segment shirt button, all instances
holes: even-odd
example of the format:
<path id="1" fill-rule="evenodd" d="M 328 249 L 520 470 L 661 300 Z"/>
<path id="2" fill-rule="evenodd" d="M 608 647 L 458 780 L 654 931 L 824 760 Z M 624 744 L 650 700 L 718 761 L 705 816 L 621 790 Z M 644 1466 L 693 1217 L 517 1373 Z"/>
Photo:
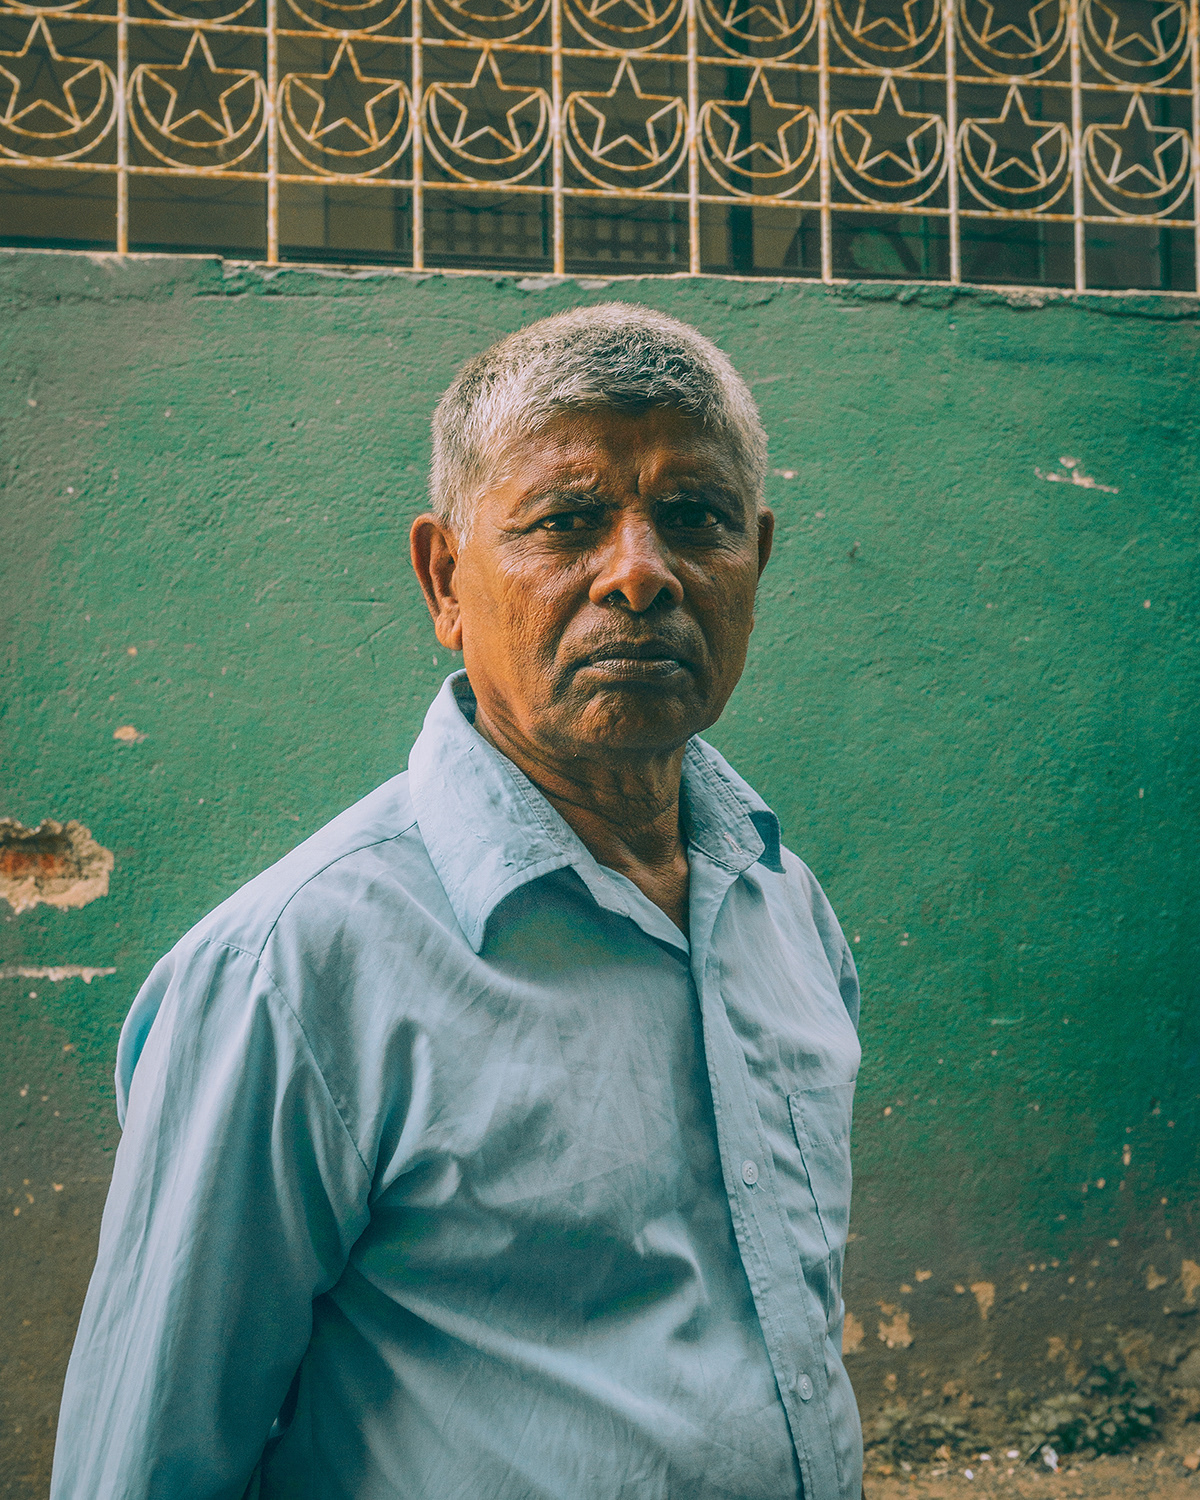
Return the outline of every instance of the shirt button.
<path id="1" fill-rule="evenodd" d="M 741 1172 L 742 1178 L 745 1184 L 749 1186 L 754 1186 L 758 1180 L 759 1172 L 756 1163 L 751 1160 L 747 1160 L 742 1163 Z"/>
<path id="2" fill-rule="evenodd" d="M 810 1378 L 806 1373 L 800 1377 L 798 1384 L 798 1391 L 802 1400 L 806 1402 L 810 1400 L 814 1393 L 814 1388 Z"/>

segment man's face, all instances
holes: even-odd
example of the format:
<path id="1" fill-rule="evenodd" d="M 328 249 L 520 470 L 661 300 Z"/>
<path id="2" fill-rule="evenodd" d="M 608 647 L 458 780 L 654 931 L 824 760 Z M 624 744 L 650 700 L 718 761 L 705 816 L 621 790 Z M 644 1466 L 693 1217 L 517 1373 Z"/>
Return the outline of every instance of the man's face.
<path id="1" fill-rule="evenodd" d="M 514 440 L 477 505 L 470 535 L 460 549 L 443 529 L 445 587 L 437 598 L 417 560 L 442 644 L 460 650 L 485 723 L 553 754 L 595 755 L 670 751 L 718 719 L 742 671 L 753 620 L 756 584 L 770 551 L 773 516 L 757 513 L 728 450 L 673 408 L 652 408 L 634 415 L 604 409 L 561 413 L 535 435 Z"/>

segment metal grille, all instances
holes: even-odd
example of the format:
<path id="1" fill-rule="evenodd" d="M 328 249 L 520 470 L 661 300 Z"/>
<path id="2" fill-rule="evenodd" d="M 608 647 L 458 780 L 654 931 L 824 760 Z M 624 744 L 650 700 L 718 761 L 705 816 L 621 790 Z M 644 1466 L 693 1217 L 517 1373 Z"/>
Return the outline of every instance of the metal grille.
<path id="1" fill-rule="evenodd" d="M 833 278 L 865 275 L 1089 286 L 1137 285 L 1194 290 L 1200 248 L 1200 71 L 1196 0 L 68 0 L 37 5 L 0 2 L 0 237 L 7 243 L 143 249 L 210 249 L 262 258 L 523 267 L 551 272 L 712 271 Z"/>

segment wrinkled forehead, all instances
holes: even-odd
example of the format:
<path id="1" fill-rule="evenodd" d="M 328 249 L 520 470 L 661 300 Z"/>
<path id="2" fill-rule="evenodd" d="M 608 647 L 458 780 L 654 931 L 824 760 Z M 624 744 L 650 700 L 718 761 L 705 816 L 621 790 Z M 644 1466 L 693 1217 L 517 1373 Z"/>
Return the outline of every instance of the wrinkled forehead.
<path id="1" fill-rule="evenodd" d="M 674 405 L 610 405 L 590 404 L 557 408 L 536 421 L 510 430 L 496 449 L 483 489 L 539 486 L 551 481 L 572 486 L 655 491 L 681 486 L 717 487 L 753 504 L 754 488 L 733 438 L 706 425 Z"/>

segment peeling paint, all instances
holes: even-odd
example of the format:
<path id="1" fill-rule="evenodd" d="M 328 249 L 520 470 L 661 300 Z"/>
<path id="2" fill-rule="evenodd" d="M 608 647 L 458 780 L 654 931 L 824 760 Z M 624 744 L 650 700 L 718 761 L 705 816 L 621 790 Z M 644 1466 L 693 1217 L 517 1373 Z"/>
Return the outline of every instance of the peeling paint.
<path id="1" fill-rule="evenodd" d="M 995 1301 L 995 1283 L 984 1281 L 971 1283 L 970 1289 L 977 1302 L 982 1321 L 986 1321 Z"/>
<path id="2" fill-rule="evenodd" d="M 1118 487 L 1101 483 L 1083 470 L 1078 459 L 1070 457 L 1061 457 L 1058 461 L 1062 468 L 1058 470 L 1043 471 L 1040 467 L 1035 467 L 1034 472 L 1039 479 L 1050 482 L 1066 483 L 1111 494 L 1119 493 Z"/>
<path id="3" fill-rule="evenodd" d="M 0 818 L 0 894 L 17 914 L 43 903 L 60 909 L 79 908 L 108 893 L 110 873 L 114 864 L 114 855 L 93 839 L 89 829 L 74 819 L 64 824 L 48 819 L 31 829 L 12 818 Z"/>
<path id="4" fill-rule="evenodd" d="M 1184 1292 L 1184 1300 L 1187 1305 L 1195 1305 L 1197 1291 L 1200 1290 L 1200 1263 L 1187 1259 L 1181 1261 L 1180 1279 Z"/>
<path id="5" fill-rule="evenodd" d="M 842 1350 L 843 1356 L 859 1352 L 865 1337 L 865 1328 L 852 1312 L 847 1310 L 844 1319 Z"/>
<path id="6" fill-rule="evenodd" d="M 1146 1279 L 1146 1289 L 1149 1291 L 1154 1291 L 1165 1285 L 1169 1282 L 1170 1278 L 1157 1272 L 1155 1266 L 1152 1264 L 1148 1267 Z"/>
<path id="7" fill-rule="evenodd" d="M 36 966 L 24 965 L 0 966 L 0 980 L 17 978 L 32 979 L 45 979 L 53 983 L 75 978 L 81 979 L 85 984 L 90 984 L 94 978 L 109 976 L 116 972 L 115 967 L 92 967 L 75 965 Z"/>

